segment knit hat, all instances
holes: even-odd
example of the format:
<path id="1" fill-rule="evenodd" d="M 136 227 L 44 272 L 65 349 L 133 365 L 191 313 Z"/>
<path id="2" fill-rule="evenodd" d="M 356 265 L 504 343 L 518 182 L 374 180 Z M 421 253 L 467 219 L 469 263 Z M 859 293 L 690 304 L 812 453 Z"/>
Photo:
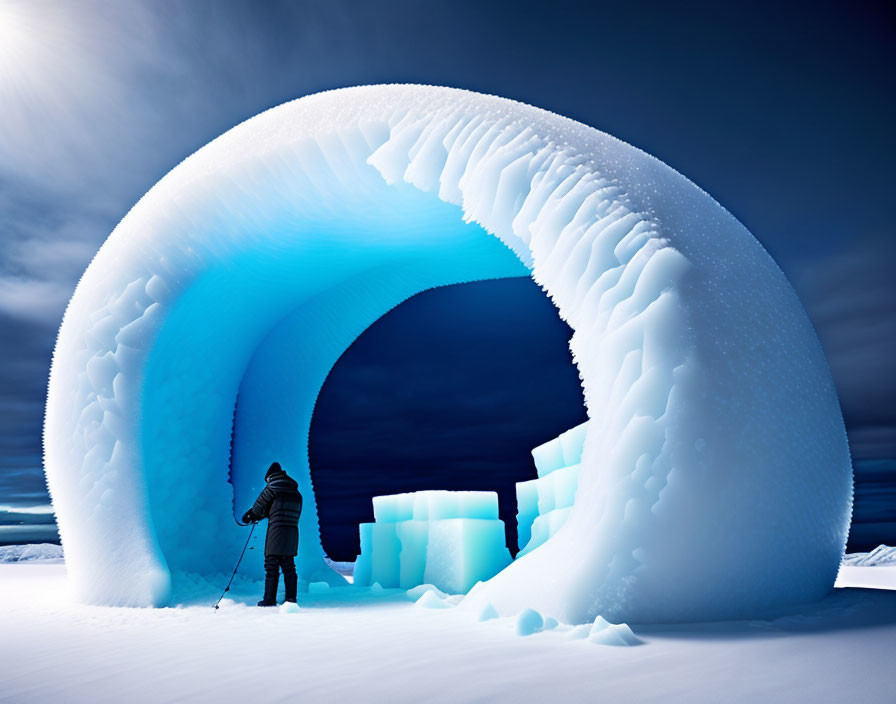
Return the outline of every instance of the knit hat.
<path id="1" fill-rule="evenodd" d="M 266 473 L 265 478 L 266 480 L 270 478 L 273 474 L 282 473 L 283 471 L 280 464 L 277 462 L 273 462 L 270 466 Z"/>

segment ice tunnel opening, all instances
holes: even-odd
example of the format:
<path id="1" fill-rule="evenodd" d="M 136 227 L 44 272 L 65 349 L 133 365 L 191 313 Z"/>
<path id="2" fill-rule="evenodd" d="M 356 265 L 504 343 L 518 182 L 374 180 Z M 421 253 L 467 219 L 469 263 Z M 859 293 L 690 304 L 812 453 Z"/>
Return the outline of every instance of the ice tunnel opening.
<path id="1" fill-rule="evenodd" d="M 328 374 L 346 349 L 379 318 L 418 293 L 462 283 L 523 277 L 557 318 L 555 309 L 530 278 L 530 270 L 502 240 L 461 218 L 460 209 L 411 187 L 388 186 L 379 210 L 359 221 L 322 223 L 316 239 L 306 233 L 300 246 L 290 246 L 289 230 L 260 247 L 245 246 L 206 271 L 178 298 L 160 330 L 148 358 L 142 398 L 142 451 L 157 557 L 170 573 L 174 595 L 194 575 L 216 574 L 231 560 L 242 535 L 234 520 L 246 510 L 263 487 L 264 469 L 276 460 L 298 481 L 306 502 L 300 524 L 301 546 L 297 564 L 305 581 L 340 581 L 323 562 L 316 495 L 308 458 L 309 430 L 316 400 Z M 170 516 L 195 516 L 197 503 L 209 508 L 188 527 Z M 577 397 L 573 406 L 574 423 L 582 413 L 581 387 L 576 374 Z M 248 571 L 260 568 L 262 549 L 248 556 Z M 361 246 L 355 241 L 359 227 L 368 233 Z M 529 449 L 544 438 L 524 440 Z M 191 490 L 182 488 L 188 476 Z"/>
<path id="2" fill-rule="evenodd" d="M 372 497 L 424 490 L 479 491 L 498 492 L 499 516 L 506 528 L 506 544 L 512 555 L 518 553 L 516 483 L 537 478 L 530 450 L 586 419 L 580 379 L 567 347 L 572 330 L 563 322 L 542 290 L 527 276 L 444 286 L 416 294 L 377 320 L 352 343 L 330 371 L 315 404 L 309 435 L 310 469 L 320 517 L 321 540 L 325 553 L 336 562 L 354 562 L 360 550 L 359 523 L 373 522 Z"/>

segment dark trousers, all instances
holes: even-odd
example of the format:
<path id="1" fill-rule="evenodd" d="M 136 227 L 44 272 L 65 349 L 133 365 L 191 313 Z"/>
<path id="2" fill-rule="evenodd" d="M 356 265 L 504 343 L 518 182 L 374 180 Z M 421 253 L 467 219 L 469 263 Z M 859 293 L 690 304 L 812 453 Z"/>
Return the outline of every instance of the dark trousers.
<path id="1" fill-rule="evenodd" d="M 295 602 L 297 591 L 297 575 L 293 556 L 273 555 L 266 555 L 264 560 L 265 576 L 265 584 L 264 601 L 271 603 L 275 602 L 279 580 L 279 574 L 282 569 L 284 577 L 285 597 L 286 602 Z"/>

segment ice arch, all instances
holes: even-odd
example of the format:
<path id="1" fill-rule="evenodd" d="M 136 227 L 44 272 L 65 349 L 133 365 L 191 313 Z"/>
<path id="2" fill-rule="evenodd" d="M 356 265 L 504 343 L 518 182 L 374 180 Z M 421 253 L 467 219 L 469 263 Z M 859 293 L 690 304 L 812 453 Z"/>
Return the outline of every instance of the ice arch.
<path id="1" fill-rule="evenodd" d="M 577 499 L 568 523 L 554 538 L 473 592 L 469 602 L 491 601 L 505 614 L 530 606 L 570 622 L 603 616 L 637 622 L 740 616 L 819 596 L 832 587 L 846 537 L 851 507 L 851 469 L 843 423 L 826 363 L 810 323 L 781 271 L 746 229 L 706 194 L 660 161 L 592 128 L 513 101 L 437 87 L 381 86 L 345 89 L 307 97 L 263 113 L 226 133 L 172 170 L 124 218 L 87 269 L 67 310 L 55 350 L 45 424 L 45 464 L 71 577 L 80 599 L 103 604 L 164 604 L 189 580 L 227 571 L 244 534 L 230 521 L 233 501 L 240 510 L 259 487 L 261 470 L 274 456 L 301 478 L 306 495 L 301 566 L 305 578 L 325 577 L 307 463 L 307 428 L 317 390 L 337 357 L 368 324 L 409 296 L 432 286 L 530 271 L 576 332 L 571 343 L 591 420 Z M 235 430 L 232 487 L 227 478 L 232 426 Z"/>

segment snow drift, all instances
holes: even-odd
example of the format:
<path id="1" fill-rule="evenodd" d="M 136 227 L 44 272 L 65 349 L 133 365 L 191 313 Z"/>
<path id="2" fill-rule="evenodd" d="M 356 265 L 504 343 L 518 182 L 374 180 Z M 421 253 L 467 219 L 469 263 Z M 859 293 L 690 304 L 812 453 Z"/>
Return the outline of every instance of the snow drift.
<path id="1" fill-rule="evenodd" d="M 664 621 L 753 615 L 771 607 L 821 596 L 832 587 L 844 546 L 851 507 L 851 466 L 837 397 L 817 338 L 793 291 L 776 265 L 749 232 L 704 192 L 658 160 L 588 126 L 505 99 L 437 87 L 379 86 L 345 89 L 307 97 L 265 112 L 224 134 L 176 167 L 137 203 L 104 244 L 77 287 L 61 327 L 51 371 L 45 427 L 45 463 L 71 578 L 81 599 L 102 604 L 165 604 L 188 574 L 210 577 L 229 570 L 245 536 L 233 521 L 261 488 L 264 468 L 275 458 L 298 480 L 305 499 L 299 569 L 305 582 L 342 580 L 323 561 L 307 456 L 307 433 L 315 398 L 330 368 L 350 343 L 383 313 L 423 289 L 472 280 L 530 274 L 576 332 L 570 345 L 581 375 L 589 417 L 575 503 L 558 533 L 472 592 L 468 602 L 492 603 L 504 616 L 530 608 L 565 621 Z"/>
<path id="2" fill-rule="evenodd" d="M 853 566 L 883 566 L 896 565 L 896 546 L 880 545 L 870 552 L 865 552 L 849 554 L 844 557 L 843 564 Z"/>
<path id="3" fill-rule="evenodd" d="M 50 560 L 61 560 L 63 557 L 63 552 L 61 546 L 55 544 L 43 543 L 37 544 L 23 544 L 0 546 L 0 563 L 32 562 Z"/>

